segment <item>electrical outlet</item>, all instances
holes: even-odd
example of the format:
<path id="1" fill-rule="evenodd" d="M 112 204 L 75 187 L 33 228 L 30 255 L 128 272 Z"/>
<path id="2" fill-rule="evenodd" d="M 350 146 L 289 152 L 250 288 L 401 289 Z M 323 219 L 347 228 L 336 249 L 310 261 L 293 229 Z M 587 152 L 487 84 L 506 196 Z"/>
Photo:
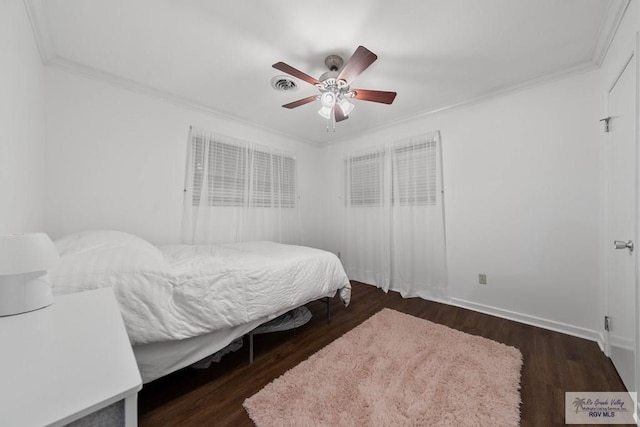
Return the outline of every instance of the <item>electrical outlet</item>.
<path id="1" fill-rule="evenodd" d="M 487 275 L 485 274 L 479 274 L 478 276 L 479 284 L 486 285 L 487 283 Z"/>

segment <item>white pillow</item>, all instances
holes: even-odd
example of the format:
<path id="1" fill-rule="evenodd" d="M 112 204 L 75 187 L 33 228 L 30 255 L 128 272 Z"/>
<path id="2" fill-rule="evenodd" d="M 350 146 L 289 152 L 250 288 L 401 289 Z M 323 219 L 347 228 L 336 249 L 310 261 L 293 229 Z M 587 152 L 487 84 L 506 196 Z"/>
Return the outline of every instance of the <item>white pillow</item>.
<path id="1" fill-rule="evenodd" d="M 137 236 L 120 231 L 110 230 L 90 230 L 73 234 L 60 238 L 54 242 L 58 250 L 60 256 L 79 254 L 83 252 L 105 249 L 125 248 L 129 250 L 145 252 L 160 259 L 164 258 L 157 247 Z"/>
<path id="2" fill-rule="evenodd" d="M 51 277 L 55 294 L 67 293 L 103 287 L 118 287 L 128 281 L 143 279 L 135 276 L 144 276 L 144 280 L 165 282 L 171 280 L 173 276 L 173 271 L 158 248 L 141 238 L 124 232 L 99 230 L 76 233 L 59 239 L 54 242 L 60 254 L 60 263 L 49 272 Z"/>

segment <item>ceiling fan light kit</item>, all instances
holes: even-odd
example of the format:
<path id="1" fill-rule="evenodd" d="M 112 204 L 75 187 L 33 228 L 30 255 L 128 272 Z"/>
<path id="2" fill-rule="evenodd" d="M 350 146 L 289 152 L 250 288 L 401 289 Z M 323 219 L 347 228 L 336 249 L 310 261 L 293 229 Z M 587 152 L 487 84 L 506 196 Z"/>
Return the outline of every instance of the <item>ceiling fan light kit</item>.
<path id="1" fill-rule="evenodd" d="M 339 55 L 330 55 L 325 58 L 325 64 L 329 70 L 316 79 L 282 62 L 277 63 L 272 66 L 279 70 L 313 85 L 320 91 L 320 95 L 311 96 L 283 105 L 284 108 L 290 109 L 319 100 L 321 104 L 318 114 L 327 120 L 327 132 L 329 128 L 329 122 L 333 123 L 333 131 L 335 131 L 335 123 L 346 120 L 356 106 L 348 100 L 352 98 L 367 101 L 388 104 L 392 103 L 396 96 L 396 92 L 355 89 L 351 89 L 350 84 L 377 59 L 377 56 L 363 46 L 359 46 L 349 60 L 345 63 Z"/>

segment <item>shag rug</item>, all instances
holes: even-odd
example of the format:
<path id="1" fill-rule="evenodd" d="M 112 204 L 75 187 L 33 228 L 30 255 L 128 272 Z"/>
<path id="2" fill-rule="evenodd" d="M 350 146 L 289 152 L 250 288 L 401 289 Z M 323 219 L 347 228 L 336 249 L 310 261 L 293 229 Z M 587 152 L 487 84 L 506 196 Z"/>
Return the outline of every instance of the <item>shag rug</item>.
<path id="1" fill-rule="evenodd" d="M 244 401 L 243 406 L 257 427 L 283 426 L 518 426 L 520 418 L 520 375 L 522 364 L 522 355 L 518 349 L 485 338 L 472 335 L 389 309 L 384 309 L 284 374 Z"/>

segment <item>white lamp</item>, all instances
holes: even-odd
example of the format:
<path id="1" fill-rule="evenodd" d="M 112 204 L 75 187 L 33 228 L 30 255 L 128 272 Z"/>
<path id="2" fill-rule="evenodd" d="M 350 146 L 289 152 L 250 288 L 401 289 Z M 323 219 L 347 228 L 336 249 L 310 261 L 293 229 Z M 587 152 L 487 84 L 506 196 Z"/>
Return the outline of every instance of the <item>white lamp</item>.
<path id="1" fill-rule="evenodd" d="M 55 265 L 59 258 L 56 247 L 47 235 L 43 233 L 34 233 L 32 234 L 8 235 L 0 235 L 0 316 L 6 316 L 36 310 L 47 306 L 53 303 L 51 286 L 47 270 Z"/>

